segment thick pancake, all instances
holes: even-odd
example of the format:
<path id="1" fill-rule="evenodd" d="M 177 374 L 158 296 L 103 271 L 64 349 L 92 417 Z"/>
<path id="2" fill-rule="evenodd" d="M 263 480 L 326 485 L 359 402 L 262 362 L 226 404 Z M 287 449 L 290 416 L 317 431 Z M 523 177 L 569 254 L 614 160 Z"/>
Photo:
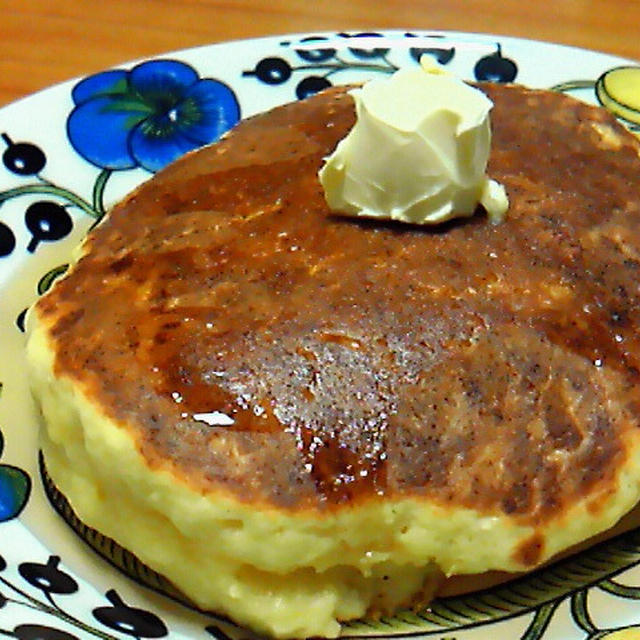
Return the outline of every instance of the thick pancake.
<path id="1" fill-rule="evenodd" d="M 285 593 L 294 572 L 304 572 L 312 595 L 328 584 L 363 583 L 359 602 L 345 607 L 342 586 L 330 615 L 342 619 L 405 602 L 439 574 L 525 570 L 611 526 L 638 501 L 640 490 L 638 288 L 640 207 L 636 193 L 640 170 L 639 143 L 605 112 L 561 95 L 499 85 L 482 87 L 495 102 L 490 176 L 506 186 L 511 203 L 505 223 L 492 226 L 481 213 L 470 220 L 431 229 L 344 220 L 328 212 L 316 174 L 323 160 L 354 123 L 352 99 L 340 88 L 245 121 L 220 143 L 190 155 L 161 172 L 113 210 L 85 242 L 79 262 L 34 309 L 29 351 L 45 421 L 44 452 L 52 476 L 84 521 L 111 536 L 175 582 L 196 602 L 278 635 L 331 634 L 337 630 L 327 621 L 299 629 L 268 620 L 269 597 L 251 614 L 220 594 L 202 595 L 208 588 L 149 549 L 144 534 L 154 527 L 176 548 L 200 540 L 195 565 L 210 546 L 212 559 L 233 564 L 232 576 L 264 574 L 264 591 Z M 100 511 L 126 502 L 127 526 L 109 523 Z M 387 577 L 405 589 L 389 595 L 381 585 Z"/>

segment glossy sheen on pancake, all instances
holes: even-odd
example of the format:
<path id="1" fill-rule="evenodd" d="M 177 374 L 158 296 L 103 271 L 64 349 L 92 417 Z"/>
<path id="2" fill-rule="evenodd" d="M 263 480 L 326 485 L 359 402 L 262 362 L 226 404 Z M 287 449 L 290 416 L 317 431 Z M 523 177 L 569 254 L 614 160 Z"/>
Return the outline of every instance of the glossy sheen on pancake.
<path id="1" fill-rule="evenodd" d="M 316 175 L 321 163 L 354 122 L 352 99 L 339 89 L 243 122 L 223 142 L 190 155 L 154 177 L 114 210 L 92 233 L 75 268 L 35 307 L 55 350 L 55 373 L 80 382 L 89 399 L 117 421 L 125 421 L 150 469 L 166 464 L 196 492 L 222 491 L 240 500 L 295 511 L 323 511 L 372 499 L 416 496 L 437 504 L 513 516 L 520 524 L 540 526 L 585 497 L 593 513 L 606 501 L 637 437 L 639 408 L 638 278 L 640 262 L 637 141 L 605 113 L 561 95 L 506 86 L 485 86 L 495 105 L 492 115 L 494 136 L 489 175 L 505 185 L 511 202 L 505 223 L 491 226 L 481 212 L 470 220 L 433 229 L 360 222 L 336 217 L 327 210 Z M 541 543 L 534 538 L 522 548 L 522 564 L 535 564 Z"/>

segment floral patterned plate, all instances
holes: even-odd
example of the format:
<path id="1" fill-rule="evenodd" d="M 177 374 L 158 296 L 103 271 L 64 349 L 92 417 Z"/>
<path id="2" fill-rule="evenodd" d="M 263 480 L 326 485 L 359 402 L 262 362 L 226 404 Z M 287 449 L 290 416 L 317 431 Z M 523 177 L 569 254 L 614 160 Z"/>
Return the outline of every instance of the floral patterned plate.
<path id="1" fill-rule="evenodd" d="M 157 638 L 247 638 L 250 634 L 226 621 L 194 612 L 147 587 L 154 580 L 137 567 L 140 582 L 128 578 L 77 537 L 48 504 L 38 466 L 36 422 L 23 367 L 24 311 L 66 267 L 73 247 L 114 202 L 161 167 L 188 150 L 216 139 L 243 117 L 309 95 L 327 86 L 391 73 L 401 65 L 415 65 L 422 54 L 430 56 L 463 78 L 501 82 L 511 81 L 568 92 L 609 109 L 633 131 L 640 125 L 640 67 L 633 62 L 602 54 L 512 38 L 456 33 L 399 32 L 302 34 L 214 45 L 138 62 L 55 87 L 0 109 L 0 486 L 0 637 L 34 640 Z M 423 636 L 440 640 L 478 640 L 492 636 L 519 640 L 640 639 L 640 531 L 634 531 L 510 584 L 477 594 L 438 601 L 426 611 L 402 611 L 394 618 L 346 623 L 342 634 L 349 637 Z"/>

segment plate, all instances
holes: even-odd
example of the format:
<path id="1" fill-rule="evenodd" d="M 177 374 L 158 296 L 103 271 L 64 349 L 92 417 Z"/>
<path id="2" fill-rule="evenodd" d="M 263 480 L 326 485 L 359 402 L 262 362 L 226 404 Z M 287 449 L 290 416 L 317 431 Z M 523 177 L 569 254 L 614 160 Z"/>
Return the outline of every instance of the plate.
<path id="1" fill-rule="evenodd" d="M 392 73 L 398 67 L 417 64 L 421 55 L 428 55 L 464 79 L 522 83 L 566 92 L 609 109 L 633 131 L 640 125 L 640 67 L 631 61 L 599 53 L 514 38 L 447 32 L 387 31 L 375 33 L 310 33 L 226 43 L 187 50 L 126 64 L 118 68 L 53 87 L 0 110 L 0 520 L 0 635 L 25 640 L 48 640 L 148 638 L 247 638 L 250 634 L 226 621 L 190 610 L 123 575 L 78 538 L 48 504 L 38 467 L 37 426 L 23 367 L 24 312 L 65 267 L 76 244 L 115 201 L 181 153 L 217 138 L 240 118 L 310 95 L 325 87 Z M 415 636 L 462 640 L 496 637 L 529 640 L 640 638 L 640 531 L 634 531 L 520 580 L 479 594 L 439 601 L 425 611 L 403 611 L 393 618 L 344 624 L 343 635 L 350 637 Z M 215 112 L 205 130 L 188 121 L 190 108 Z M 139 132 L 165 126 L 161 144 L 152 144 Z M 128 108 L 125 120 L 114 107 Z"/>

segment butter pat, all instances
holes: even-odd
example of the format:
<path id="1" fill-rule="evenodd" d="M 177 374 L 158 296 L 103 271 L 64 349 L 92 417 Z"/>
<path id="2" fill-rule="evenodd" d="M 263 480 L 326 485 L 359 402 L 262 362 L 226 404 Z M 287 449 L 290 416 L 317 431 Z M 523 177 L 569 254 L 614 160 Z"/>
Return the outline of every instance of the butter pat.
<path id="1" fill-rule="evenodd" d="M 328 205 L 335 213 L 373 218 L 383 218 L 418 224 L 437 224 L 456 217 L 472 215 L 480 203 L 485 208 L 491 221 L 500 222 L 506 214 L 508 201 L 504 188 L 486 176 L 491 140 L 489 113 L 493 103 L 481 91 L 438 69 L 417 67 L 398 71 L 388 78 L 373 80 L 350 92 L 355 101 L 357 123 L 326 160 L 319 174 Z"/>

